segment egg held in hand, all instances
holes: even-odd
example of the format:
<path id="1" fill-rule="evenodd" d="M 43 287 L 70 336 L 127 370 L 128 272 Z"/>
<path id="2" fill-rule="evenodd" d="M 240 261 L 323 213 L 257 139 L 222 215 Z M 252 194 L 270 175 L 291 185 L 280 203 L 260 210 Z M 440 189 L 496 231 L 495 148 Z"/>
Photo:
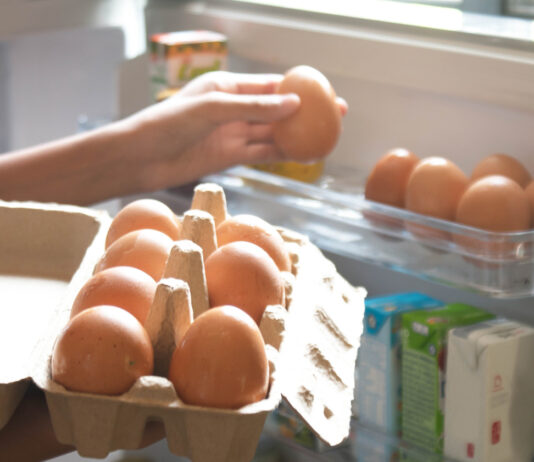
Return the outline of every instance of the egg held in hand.
<path id="1" fill-rule="evenodd" d="M 187 404 L 217 408 L 236 409 L 263 399 L 267 396 L 269 381 L 269 367 L 263 339 L 257 325 L 249 315 L 234 306 L 214 307 L 200 315 L 191 325 L 173 353 L 169 370 L 169 378 L 176 390 L 179 397 Z"/>
<path id="2" fill-rule="evenodd" d="M 259 325 L 265 309 L 268 305 L 285 305 L 284 283 L 281 273 L 271 257 L 261 248 L 254 244 L 242 241 L 238 241 L 221 246 L 208 257 L 205 262 L 205 270 L 210 306 L 234 305 L 249 314 Z"/>
<path id="3" fill-rule="evenodd" d="M 110 305 L 119 307 L 134 315 L 140 323 L 144 324 L 153 301 L 157 285 L 153 278 L 144 272 L 134 267 L 118 266 L 101 271 L 90 278 L 79 291 L 73 303 L 71 311 L 71 319 L 85 309 L 100 305 Z"/>
<path id="4" fill-rule="evenodd" d="M 275 228 L 267 222 L 258 217 L 252 215 L 242 214 L 227 219 L 217 227 L 216 233 L 218 246 L 222 246 L 231 242 L 240 241 L 250 242 L 259 246 L 269 254 L 276 264 L 280 271 L 291 271 L 291 261 L 283 239 Z"/>
<path id="5" fill-rule="evenodd" d="M 453 221 L 455 216 L 457 205 L 469 182 L 467 177 L 460 168 L 450 161 L 441 157 L 430 157 L 421 160 L 414 168 L 408 180 L 405 202 L 406 209 L 421 214 L 441 219 Z M 424 240 L 447 240 L 451 237 L 447 232 L 427 226 L 410 222 L 405 225 L 414 235 Z"/>
<path id="6" fill-rule="evenodd" d="M 153 373 L 153 348 L 148 334 L 136 318 L 125 310 L 116 307 L 103 305 L 85 310 L 70 320 L 59 335 L 53 350 L 51 365 L 52 378 L 56 382 L 64 386 L 67 390 L 99 394 L 114 395 L 126 393 L 139 377 Z"/>
<path id="7" fill-rule="evenodd" d="M 140 269 L 152 277 L 155 281 L 159 281 L 163 276 L 169 254 L 174 243 L 174 241 L 162 232 L 150 229 L 143 229 L 128 233 L 121 237 L 108 248 L 96 266 L 95 272 L 99 272 L 108 268 L 119 266 L 131 266 Z"/>
<path id="8" fill-rule="evenodd" d="M 531 180 L 531 176 L 529 172 L 523 164 L 513 157 L 506 154 L 494 154 L 485 158 L 476 165 L 471 176 L 471 183 L 486 176 L 495 175 L 501 175 L 509 178 L 515 181 L 523 188 L 527 186 Z"/>
<path id="9" fill-rule="evenodd" d="M 155 229 L 165 234 L 175 241 L 179 239 L 179 234 L 180 224 L 178 218 L 168 206 L 158 200 L 150 199 L 139 199 L 123 207 L 114 218 L 110 226 L 106 239 L 106 249 L 120 237 L 132 231 L 143 229 Z"/>
<path id="10" fill-rule="evenodd" d="M 280 94 L 296 93 L 300 99 L 300 105 L 296 112 L 290 116 L 274 123 L 274 140 L 276 144 L 288 159 L 299 161 L 309 161 L 319 159 L 326 156 L 334 149 L 341 132 L 341 111 L 336 100 L 336 95 L 328 79 L 319 71 L 309 66 L 296 66 L 288 71 L 276 91 Z"/>

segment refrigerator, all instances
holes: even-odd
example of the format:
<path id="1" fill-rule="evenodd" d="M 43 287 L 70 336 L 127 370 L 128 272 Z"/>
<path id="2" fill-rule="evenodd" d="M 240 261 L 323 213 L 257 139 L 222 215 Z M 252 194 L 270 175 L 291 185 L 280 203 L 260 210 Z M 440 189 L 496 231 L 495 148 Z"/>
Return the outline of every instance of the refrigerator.
<path id="1" fill-rule="evenodd" d="M 476 254 L 479 265 L 452 238 L 423 244 L 405 229 L 380 226 L 368 219 L 370 213 L 418 222 L 456 235 L 470 232 L 457 225 L 420 217 L 363 199 L 365 178 L 378 158 L 393 147 L 406 147 L 421 157 L 444 156 L 468 173 L 486 155 L 501 152 L 513 155 L 534 173 L 531 128 L 534 124 L 534 45 L 531 38 L 531 20 L 492 24 L 494 35 L 479 30 L 485 16 L 441 10 L 441 26 L 423 27 L 370 17 L 339 21 L 318 11 L 303 13 L 295 9 L 282 16 L 276 8 L 264 5 L 242 6 L 237 2 L 102 1 L 96 2 L 35 2 L 5 3 L 0 42 L 0 151 L 15 149 L 53 139 L 124 117 L 151 103 L 148 80 L 150 62 L 145 42 L 152 33 L 207 28 L 227 35 L 229 47 L 228 70 L 239 72 L 283 72 L 296 64 L 308 64 L 321 70 L 349 106 L 338 145 L 326 160 L 323 177 L 310 184 L 240 165 L 202 179 L 222 185 L 227 193 L 230 214 L 253 213 L 274 224 L 305 233 L 334 262 L 338 270 L 352 285 L 365 287 L 369 297 L 399 292 L 418 291 L 447 302 L 462 302 L 481 307 L 497 315 L 534 325 L 532 306 L 534 291 L 533 233 L 507 237 L 516 247 L 515 257 L 496 261 Z M 265 435 L 259 445 L 258 460 L 358 460 L 357 444 L 374 458 L 360 460 L 388 460 L 399 441 L 362 428 L 349 446 L 319 454 Z M 164 441 L 142 451 L 112 453 L 106 461 L 179 460 L 168 452 Z M 186 185 L 152 194 L 180 213 L 188 209 L 194 185 Z M 136 195 L 94 205 L 113 214 Z M 46 8 L 65 17 L 39 21 L 32 19 Z M 56 459 L 60 462 L 86 460 L 72 454 Z M 19 20 L 19 27 L 6 19 L 8 15 Z M 511 32 L 507 35 L 497 28 L 499 24 Z"/>

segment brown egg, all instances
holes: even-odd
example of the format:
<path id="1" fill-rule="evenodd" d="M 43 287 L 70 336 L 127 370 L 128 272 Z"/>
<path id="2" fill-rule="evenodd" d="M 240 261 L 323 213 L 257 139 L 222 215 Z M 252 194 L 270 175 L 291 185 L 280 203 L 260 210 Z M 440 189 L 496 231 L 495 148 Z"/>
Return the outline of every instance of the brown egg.
<path id="1" fill-rule="evenodd" d="M 527 230 L 530 226 L 530 206 L 527 194 L 516 182 L 502 175 L 492 175 L 480 179 L 471 184 L 464 194 L 459 202 L 456 214 L 456 221 L 461 224 L 494 232 L 514 232 Z M 487 242 L 468 236 L 459 235 L 455 237 L 455 241 L 477 254 L 491 255 L 497 257 L 513 251 L 515 243 L 491 242 Z"/>
<path id="2" fill-rule="evenodd" d="M 71 312 L 71 318 L 88 308 L 100 305 L 110 305 L 119 307 L 134 315 L 140 323 L 144 324 L 153 301 L 156 289 L 156 283 L 152 277 L 137 268 L 124 266 L 117 266 L 101 271 L 89 279 L 80 290 L 73 304 Z"/>
<path id="3" fill-rule="evenodd" d="M 226 220 L 218 226 L 216 232 L 218 245 L 222 246 L 231 242 L 240 241 L 246 241 L 257 245 L 267 252 L 275 262 L 280 271 L 291 271 L 291 263 L 289 255 L 284 242 L 280 234 L 272 225 L 258 217 L 251 215 L 242 214 L 231 217 Z"/>
<path id="4" fill-rule="evenodd" d="M 525 191 L 529 200 L 530 205 L 531 209 L 531 228 L 533 228 L 534 226 L 534 181 L 533 181 L 526 187 Z"/>
<path id="5" fill-rule="evenodd" d="M 167 235 L 174 241 L 179 239 L 179 220 L 170 208 L 162 202 L 152 199 L 141 199 L 130 203 L 120 210 L 113 220 L 109 229 L 106 240 L 106 249 L 120 237 L 132 231 L 143 229 L 154 229 L 162 232 Z"/>
<path id="6" fill-rule="evenodd" d="M 121 394 L 127 391 L 139 377 L 153 373 L 153 349 L 148 334 L 136 318 L 125 310 L 110 306 L 99 306 L 85 310 L 70 320 L 58 337 L 53 351 L 51 365 L 53 380 L 71 391 L 113 395 Z"/>
<path id="7" fill-rule="evenodd" d="M 374 201 L 397 207 L 403 208 L 405 204 L 405 195 L 409 177 L 415 166 L 419 162 L 419 158 L 413 153 L 403 148 L 397 148 L 391 150 L 381 157 L 375 165 L 366 181 L 365 190 L 365 198 Z"/>
<path id="8" fill-rule="evenodd" d="M 152 277 L 155 281 L 159 281 L 163 276 L 168 256 L 173 245 L 174 241 L 164 233 L 151 229 L 144 229 L 133 231 L 121 237 L 108 248 L 96 266 L 95 273 L 111 267 L 120 266 L 131 266 L 139 269 L 145 272 Z"/>
<path id="9" fill-rule="evenodd" d="M 300 161 L 307 161 L 321 158 L 327 155 L 334 149 L 341 132 L 341 112 L 336 100 L 336 95 L 328 79 L 316 69 L 308 66 L 298 66 L 288 70 L 277 91 L 279 94 L 296 93 L 300 98 L 301 102 L 300 106 L 294 114 L 284 119 L 274 123 L 274 141 L 288 159 Z"/>
<path id="10" fill-rule="evenodd" d="M 400 208 L 404 208 L 406 188 L 409 176 L 419 159 L 414 153 L 402 148 L 397 148 L 389 151 L 378 160 L 367 179 L 364 193 L 365 199 Z M 403 226 L 403 222 L 401 219 L 392 217 L 386 212 L 381 212 L 374 210 L 364 210 L 362 215 L 374 225 L 376 231 L 379 236 L 388 240 L 397 239 L 397 236 L 383 233 L 380 228 L 393 228 L 395 232 L 401 230 Z"/>
<path id="11" fill-rule="evenodd" d="M 409 178 L 406 190 L 405 207 L 410 211 L 429 216 L 446 220 L 454 220 L 457 205 L 468 184 L 468 179 L 461 169 L 447 159 L 440 157 L 428 157 L 417 163 Z M 439 240 L 450 239 L 450 235 L 444 231 L 430 227 L 413 223 L 407 223 L 406 226 L 413 234 L 422 239 L 435 239 Z"/>
<path id="12" fill-rule="evenodd" d="M 487 157 L 477 164 L 473 171 L 470 181 L 474 181 L 485 176 L 494 175 L 502 175 L 516 181 L 521 187 L 525 188 L 531 180 L 531 176 L 530 174 L 523 164 L 513 157 L 505 154 L 495 154 Z"/>
<path id="13" fill-rule="evenodd" d="M 269 367 L 264 342 L 258 327 L 251 317 L 238 308 L 231 306 L 223 306 L 208 310 L 195 319 L 177 347 L 172 357 L 169 370 L 169 379 L 174 385 L 179 397 L 187 404 L 217 408 L 236 409 L 264 399 L 267 394 L 269 382 Z"/>
<path id="14" fill-rule="evenodd" d="M 209 256 L 205 262 L 206 279 L 208 290 L 210 306 L 234 305 L 248 313 L 259 325 L 265 308 L 269 305 L 285 304 L 284 285 L 281 273 L 271 257 L 261 248 L 249 242 L 238 241 L 221 246 Z"/>

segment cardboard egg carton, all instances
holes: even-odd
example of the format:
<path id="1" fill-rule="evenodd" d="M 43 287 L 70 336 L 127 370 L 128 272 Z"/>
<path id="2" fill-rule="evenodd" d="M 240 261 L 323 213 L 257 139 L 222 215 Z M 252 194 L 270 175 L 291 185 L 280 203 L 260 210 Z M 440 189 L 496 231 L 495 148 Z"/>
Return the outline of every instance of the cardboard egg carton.
<path id="1" fill-rule="evenodd" d="M 78 207 L 28 202 L 0 202 L 0 408 L 0 429 L 6 425 L 25 393 L 35 372 L 39 367 L 39 351 L 49 351 L 57 334 L 69 317 L 70 308 L 59 304 L 59 300 L 80 288 L 86 280 L 96 261 L 95 257 L 103 251 L 106 234 L 111 220 L 108 214 Z"/>
<path id="2" fill-rule="evenodd" d="M 214 409 L 188 405 L 181 401 L 170 381 L 165 378 L 172 353 L 192 321 L 210 307 L 203 262 L 217 247 L 215 229 L 227 216 L 224 192 L 216 185 L 206 184 L 196 187 L 191 209 L 181 217 L 183 240 L 175 242 L 168 260 L 164 277 L 158 284 L 156 295 L 145 325 L 153 344 L 155 359 L 155 375 L 141 377 L 126 394 L 118 396 L 105 396 L 68 391 L 52 380 L 49 366 L 53 343 L 60 329 L 68 320 L 70 308 L 81 284 L 73 284 L 57 310 L 57 322 L 47 334 L 47 341 L 37 350 L 31 377 L 45 391 L 55 433 L 60 442 L 75 446 L 81 456 L 102 458 L 116 448 L 133 449 L 139 447 L 146 423 L 155 420 L 163 422 L 170 452 L 191 458 L 194 462 L 237 461 L 251 461 L 267 415 L 284 398 L 322 440 L 331 445 L 339 444 L 349 433 L 351 405 L 354 383 L 354 367 L 362 325 L 365 291 L 353 287 L 337 274 L 335 268 L 305 236 L 278 228 L 291 257 L 293 271 L 283 274 L 286 288 L 286 306 L 267 306 L 260 327 L 265 342 L 272 376 L 267 398 L 237 410 Z M 86 260 L 94 265 L 103 253 L 103 245 L 88 250 Z M 92 275 L 91 267 L 85 269 L 82 283 Z"/>

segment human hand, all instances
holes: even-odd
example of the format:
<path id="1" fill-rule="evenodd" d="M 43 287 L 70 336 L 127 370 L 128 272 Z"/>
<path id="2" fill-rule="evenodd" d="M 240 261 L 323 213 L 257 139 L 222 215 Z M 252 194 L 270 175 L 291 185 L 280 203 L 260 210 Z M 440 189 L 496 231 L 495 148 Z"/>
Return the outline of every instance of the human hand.
<path id="1" fill-rule="evenodd" d="M 299 108 L 300 100 L 296 94 L 279 95 L 274 92 L 283 76 L 274 74 L 237 74 L 225 72 L 212 72 L 200 76 L 171 98 L 124 119 L 95 130 L 12 152 L 0 156 L 0 197 L 5 200 L 34 200 L 85 205 L 129 194 L 142 193 L 187 183 L 236 164 L 248 164 L 283 160 L 284 156 L 274 143 L 272 123 L 289 116 Z M 337 99 L 341 114 L 346 114 L 347 104 L 341 99 Z"/>
<path id="2" fill-rule="evenodd" d="M 220 71 L 204 74 L 188 84 L 174 96 L 133 116 L 133 120 L 141 135 L 140 147 L 144 146 L 146 155 L 141 158 L 145 166 L 144 190 L 154 190 L 193 180 L 209 173 L 242 163 L 247 164 L 283 160 L 284 156 L 274 143 L 272 123 L 287 117 L 299 108 L 300 100 L 296 94 L 281 95 L 274 93 L 283 76 L 276 74 L 239 74 Z M 347 112 L 347 103 L 338 97 L 338 104 L 343 115 Z"/>

